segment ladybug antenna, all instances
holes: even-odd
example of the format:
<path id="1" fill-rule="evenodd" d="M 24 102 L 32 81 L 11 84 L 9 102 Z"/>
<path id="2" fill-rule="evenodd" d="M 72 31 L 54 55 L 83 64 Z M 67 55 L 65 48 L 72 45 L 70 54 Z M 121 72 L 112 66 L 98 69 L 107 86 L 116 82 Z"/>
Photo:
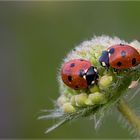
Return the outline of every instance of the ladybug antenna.
<path id="1" fill-rule="evenodd" d="M 119 44 L 122 46 L 124 46 L 124 44 L 122 43 Z"/>

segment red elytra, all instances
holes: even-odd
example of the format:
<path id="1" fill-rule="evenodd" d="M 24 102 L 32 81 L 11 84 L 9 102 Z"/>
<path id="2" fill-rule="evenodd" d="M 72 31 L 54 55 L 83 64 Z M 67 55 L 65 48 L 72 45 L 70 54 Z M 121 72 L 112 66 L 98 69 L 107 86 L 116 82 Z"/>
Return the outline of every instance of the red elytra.
<path id="1" fill-rule="evenodd" d="M 119 44 L 120 45 L 116 45 L 109 47 L 107 51 L 109 52 L 109 64 L 112 68 L 119 69 L 125 69 L 133 67 L 139 64 L 140 62 L 140 55 L 138 51 L 134 48 L 132 46 Z"/>
<path id="2" fill-rule="evenodd" d="M 95 82 L 92 81 L 95 81 L 98 77 L 97 72 L 96 74 L 96 69 L 93 67 L 89 61 L 81 59 L 74 59 L 72 60 L 71 60 L 63 64 L 61 71 L 61 76 L 64 83 L 68 86 L 74 89 L 84 89 L 89 88 L 87 87 Z"/>

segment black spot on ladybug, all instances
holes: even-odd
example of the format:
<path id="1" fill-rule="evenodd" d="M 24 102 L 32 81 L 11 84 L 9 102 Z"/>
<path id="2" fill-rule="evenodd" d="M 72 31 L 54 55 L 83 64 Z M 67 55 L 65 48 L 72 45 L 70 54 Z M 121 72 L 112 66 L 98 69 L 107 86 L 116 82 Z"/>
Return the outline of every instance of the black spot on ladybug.
<path id="1" fill-rule="evenodd" d="M 71 62 L 70 67 L 74 67 L 75 65 L 76 64 L 72 63 Z"/>
<path id="2" fill-rule="evenodd" d="M 83 77 L 84 73 L 85 74 L 83 69 L 80 69 L 79 73 L 79 77 Z"/>
<path id="3" fill-rule="evenodd" d="M 123 64 L 120 62 L 121 61 L 117 62 L 117 66 L 119 67 Z"/>
<path id="4" fill-rule="evenodd" d="M 68 81 L 71 82 L 72 82 L 72 76 L 68 76 Z"/>
<path id="5" fill-rule="evenodd" d="M 115 50 L 114 48 L 111 48 L 109 51 L 110 54 L 113 54 Z"/>
<path id="6" fill-rule="evenodd" d="M 76 84 L 75 88 L 78 89 L 79 88 Z"/>
<path id="7" fill-rule="evenodd" d="M 121 56 L 124 57 L 126 56 L 126 52 L 124 51 L 125 50 L 121 51 Z"/>
<path id="8" fill-rule="evenodd" d="M 85 61 L 82 59 L 80 59 L 80 61 Z"/>
<path id="9" fill-rule="evenodd" d="M 136 58 L 133 58 L 132 61 L 132 65 L 135 65 L 136 63 Z"/>

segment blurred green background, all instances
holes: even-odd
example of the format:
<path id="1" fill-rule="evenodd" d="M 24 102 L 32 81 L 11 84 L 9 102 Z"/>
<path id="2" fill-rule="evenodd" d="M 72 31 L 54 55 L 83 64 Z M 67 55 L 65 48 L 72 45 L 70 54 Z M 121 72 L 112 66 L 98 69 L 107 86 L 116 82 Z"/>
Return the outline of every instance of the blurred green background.
<path id="1" fill-rule="evenodd" d="M 53 107 L 52 100 L 57 98 L 59 95 L 56 77 L 58 71 L 62 60 L 70 50 L 81 42 L 90 38 L 94 35 L 99 35 L 106 34 L 112 36 L 118 36 L 128 41 L 135 39 L 140 40 L 140 2 L 86 2 L 80 1 L 78 2 L 0 2 L 0 138 L 77 138 L 131 138 L 127 130 L 123 128 L 123 125 L 117 121 L 119 116 L 117 111 L 112 110 L 112 113 L 106 116 L 101 127 L 98 131 L 94 131 L 94 124 L 93 120 L 83 119 L 66 124 L 52 132 L 46 135 L 44 133 L 47 127 L 51 126 L 55 121 L 49 121 L 37 120 L 37 117 L 41 115 L 40 110 Z M 139 100 L 135 103 L 138 104 Z"/>

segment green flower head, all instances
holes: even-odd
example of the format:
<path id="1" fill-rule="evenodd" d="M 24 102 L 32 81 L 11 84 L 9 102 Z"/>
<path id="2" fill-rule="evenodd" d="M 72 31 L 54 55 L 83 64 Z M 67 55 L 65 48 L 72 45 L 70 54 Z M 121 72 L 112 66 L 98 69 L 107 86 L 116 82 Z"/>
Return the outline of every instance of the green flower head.
<path id="1" fill-rule="evenodd" d="M 130 43 L 126 42 L 122 40 L 117 37 L 112 38 L 108 36 L 102 35 L 103 36 L 96 37 L 96 36 L 91 39 L 92 40 L 85 41 L 78 46 L 75 47 L 65 58 L 62 63 L 62 65 L 67 62 L 74 59 L 81 59 L 81 58 L 88 61 L 95 67 L 96 67 L 98 74 L 98 78 L 97 82 L 93 84 L 86 89 L 80 89 L 76 90 L 71 88 L 64 83 L 61 77 L 61 67 L 58 76 L 59 89 L 60 95 L 57 100 L 55 104 L 55 106 L 53 110 L 49 111 L 49 114 L 45 115 L 39 118 L 44 118 L 48 119 L 51 118 L 55 119 L 54 118 L 58 120 L 58 123 L 53 126 L 46 131 L 46 132 L 50 132 L 51 131 L 57 127 L 65 123 L 74 119 L 78 119 L 82 117 L 90 117 L 95 118 L 93 117 L 97 115 L 102 117 L 104 113 L 108 110 L 113 106 L 117 106 L 118 107 L 119 102 L 126 96 L 128 91 L 132 90 L 130 87 L 134 88 L 131 86 L 131 82 L 136 81 L 139 79 L 140 75 L 140 65 L 135 66 L 127 69 L 114 70 L 114 68 L 110 67 L 109 68 L 101 66 L 101 62 L 100 64 L 99 59 L 101 56 L 103 51 L 106 51 L 110 46 L 118 44 L 125 44 L 129 45 L 133 47 L 139 52 L 140 52 L 140 44 L 138 41 L 134 41 Z M 121 108 L 120 105 L 119 108 Z"/>

